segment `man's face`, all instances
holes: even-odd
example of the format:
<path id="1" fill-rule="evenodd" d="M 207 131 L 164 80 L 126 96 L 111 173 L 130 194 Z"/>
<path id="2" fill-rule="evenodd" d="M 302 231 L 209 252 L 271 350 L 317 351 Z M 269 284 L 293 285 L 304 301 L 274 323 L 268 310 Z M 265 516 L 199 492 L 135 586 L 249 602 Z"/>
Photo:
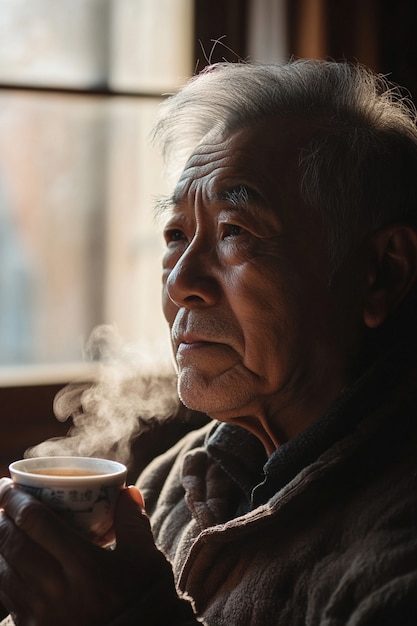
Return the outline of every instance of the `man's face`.
<path id="1" fill-rule="evenodd" d="M 297 153 L 310 136 L 299 121 L 272 119 L 224 137 L 214 137 L 198 147 L 187 163 L 172 198 L 173 209 L 165 228 L 166 249 L 163 268 L 163 309 L 171 330 L 172 346 L 178 369 L 180 398 L 188 406 L 221 420 L 234 420 L 256 432 L 260 429 L 273 432 L 262 437 L 274 440 L 291 436 L 313 420 L 332 401 L 346 381 L 352 346 L 356 342 L 359 317 L 348 303 L 348 287 L 330 289 L 326 242 L 318 212 L 304 205 L 299 193 Z"/>

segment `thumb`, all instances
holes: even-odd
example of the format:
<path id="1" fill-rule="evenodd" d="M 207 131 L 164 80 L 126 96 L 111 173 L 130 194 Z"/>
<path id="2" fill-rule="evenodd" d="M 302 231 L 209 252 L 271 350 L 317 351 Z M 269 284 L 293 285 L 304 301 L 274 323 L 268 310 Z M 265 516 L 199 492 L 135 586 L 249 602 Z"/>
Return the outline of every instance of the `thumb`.
<path id="1" fill-rule="evenodd" d="M 144 500 L 139 490 L 132 485 L 121 490 L 117 503 L 114 522 L 116 544 L 115 551 L 125 562 L 135 566 L 140 564 L 141 570 L 146 572 L 149 580 L 155 575 L 164 574 L 172 577 L 171 568 L 162 553 L 155 545 L 149 519 L 144 510 Z"/>
<path id="2" fill-rule="evenodd" d="M 138 489 L 132 485 L 121 490 L 116 507 L 114 521 L 114 526 L 116 542 L 116 551 L 133 553 L 139 548 L 142 554 L 146 547 L 155 547 L 149 519 L 144 510 L 144 501 L 142 495 Z"/>
<path id="3" fill-rule="evenodd" d="M 137 487 L 133 485 L 128 486 L 121 490 L 130 497 L 130 501 L 135 503 L 141 507 L 141 509 L 144 509 L 145 507 L 144 499 L 140 491 Z"/>

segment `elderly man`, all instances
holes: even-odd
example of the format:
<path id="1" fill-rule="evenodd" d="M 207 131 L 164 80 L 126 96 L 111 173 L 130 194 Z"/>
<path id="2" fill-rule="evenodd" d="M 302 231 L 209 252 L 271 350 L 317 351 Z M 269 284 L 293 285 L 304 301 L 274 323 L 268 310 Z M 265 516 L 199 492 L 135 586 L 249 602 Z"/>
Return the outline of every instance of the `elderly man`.
<path id="1" fill-rule="evenodd" d="M 146 514 L 136 488 L 121 493 L 116 521 L 116 550 L 97 549 L 68 529 L 38 503 L 3 479 L 1 486 L 0 553 L 0 599 L 17 624 L 74 626 L 202 623 L 215 626 L 261 625 L 409 625 L 417 623 L 417 356 L 417 266 L 417 131 L 412 111 L 384 81 L 363 68 L 340 63 L 301 60 L 281 66 L 223 64 L 209 68 L 166 102 L 155 130 L 177 179 L 172 196 L 158 207 L 166 215 L 162 305 L 170 328 L 177 369 L 181 403 L 212 418 L 208 425 L 189 434 L 147 468 L 137 481 L 146 503 Z"/>

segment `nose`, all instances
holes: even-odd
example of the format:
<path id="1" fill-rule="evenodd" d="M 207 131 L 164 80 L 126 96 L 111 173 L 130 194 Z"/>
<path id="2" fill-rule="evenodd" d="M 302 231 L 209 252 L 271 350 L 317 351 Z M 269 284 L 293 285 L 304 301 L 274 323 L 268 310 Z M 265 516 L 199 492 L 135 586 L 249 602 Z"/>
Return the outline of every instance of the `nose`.
<path id="1" fill-rule="evenodd" d="M 216 252 L 195 238 L 183 252 L 172 268 L 164 269 L 164 289 L 170 301 L 180 308 L 184 307 L 189 308 L 212 306 L 217 302 L 220 294 L 220 286 L 216 270 L 218 265 L 216 259 Z"/>

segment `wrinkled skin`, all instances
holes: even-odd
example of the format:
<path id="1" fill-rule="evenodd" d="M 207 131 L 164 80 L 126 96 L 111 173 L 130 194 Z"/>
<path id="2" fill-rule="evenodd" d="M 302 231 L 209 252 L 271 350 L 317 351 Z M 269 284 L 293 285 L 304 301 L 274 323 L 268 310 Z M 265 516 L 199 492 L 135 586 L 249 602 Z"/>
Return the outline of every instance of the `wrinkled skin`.
<path id="1" fill-rule="evenodd" d="M 122 490 L 119 499 L 115 523 L 117 546 L 115 550 L 107 550 L 93 545 L 76 533 L 34 498 L 13 485 L 6 479 L 1 479 L 0 487 L 0 601 L 13 616 L 17 626 L 90 626 L 107 623 L 112 616 L 118 614 L 140 590 L 144 591 L 164 574 L 170 577 L 170 567 L 154 544 L 148 520 L 141 507 L 132 497 L 131 489 Z"/>
<path id="2" fill-rule="evenodd" d="M 221 421 L 232 421 L 252 431 L 263 443 L 269 455 L 283 442 L 295 436 L 319 417 L 350 381 L 350 366 L 359 350 L 363 332 L 364 282 L 360 254 L 355 255 L 346 273 L 339 273 L 330 288 L 327 240 L 318 209 L 305 205 L 300 192 L 299 153 L 312 137 L 311 123 L 296 118 L 288 119 L 273 118 L 263 120 L 231 134 L 212 134 L 200 144 L 188 161 L 171 199 L 171 214 L 165 226 L 163 309 L 171 330 L 172 346 L 177 365 L 179 394 L 184 404 Z"/>

